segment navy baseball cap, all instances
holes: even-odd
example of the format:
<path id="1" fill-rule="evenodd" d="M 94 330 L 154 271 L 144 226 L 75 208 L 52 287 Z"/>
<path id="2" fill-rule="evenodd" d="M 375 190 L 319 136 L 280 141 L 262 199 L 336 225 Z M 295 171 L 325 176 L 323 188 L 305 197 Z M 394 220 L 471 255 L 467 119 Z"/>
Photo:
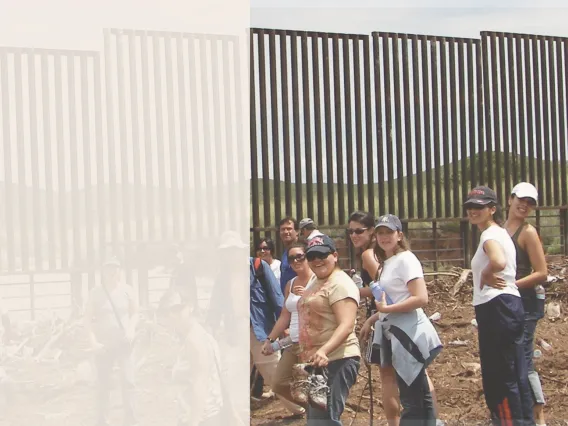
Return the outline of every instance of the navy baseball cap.
<path id="1" fill-rule="evenodd" d="M 402 232 L 402 224 L 400 220 L 397 216 L 391 214 L 387 214 L 380 217 L 379 218 L 375 226 L 375 229 L 382 227 L 386 227 L 394 231 L 398 231 Z"/>

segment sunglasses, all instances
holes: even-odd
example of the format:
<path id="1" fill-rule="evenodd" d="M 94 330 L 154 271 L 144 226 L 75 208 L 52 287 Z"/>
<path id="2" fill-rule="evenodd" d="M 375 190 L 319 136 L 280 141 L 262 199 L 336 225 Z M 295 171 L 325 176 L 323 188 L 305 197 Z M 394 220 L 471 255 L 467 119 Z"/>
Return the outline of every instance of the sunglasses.
<path id="1" fill-rule="evenodd" d="M 306 259 L 306 255 L 304 254 L 298 254 L 294 256 L 288 256 L 288 263 L 291 264 L 295 262 L 298 263 L 302 262 Z"/>
<path id="2" fill-rule="evenodd" d="M 317 259 L 319 260 L 323 260 L 327 259 L 329 255 L 330 255 L 334 252 L 331 251 L 324 252 L 326 253 L 316 252 L 306 253 L 306 257 L 309 263 Z"/>
<path id="3" fill-rule="evenodd" d="M 470 204 L 466 204 L 465 207 L 466 210 L 482 210 L 488 207 L 488 205 Z"/>
<path id="4" fill-rule="evenodd" d="M 270 251 L 270 249 L 268 247 L 264 246 L 262 247 L 258 247 L 258 249 L 257 250 L 265 252 L 263 251 Z"/>
<path id="5" fill-rule="evenodd" d="M 347 231 L 348 234 L 350 235 L 354 234 L 359 235 L 363 234 L 369 228 L 360 228 L 354 229 L 348 228 Z"/>

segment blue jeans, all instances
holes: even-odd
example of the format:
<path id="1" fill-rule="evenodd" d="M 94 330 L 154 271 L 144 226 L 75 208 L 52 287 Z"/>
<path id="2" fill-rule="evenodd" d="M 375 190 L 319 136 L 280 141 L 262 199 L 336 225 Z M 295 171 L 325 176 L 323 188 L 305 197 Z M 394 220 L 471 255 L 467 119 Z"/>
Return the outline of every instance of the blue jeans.
<path id="1" fill-rule="evenodd" d="M 526 314 L 525 318 L 523 340 L 524 353 L 528 371 L 528 378 L 534 401 L 537 404 L 544 404 L 545 402 L 543 390 L 538 373 L 534 369 L 533 357 L 534 351 L 534 337 L 538 319 L 533 315 Z"/>
<path id="2" fill-rule="evenodd" d="M 330 389 L 328 397 L 328 408 L 326 412 L 310 405 L 307 411 L 307 426 L 342 426 L 340 418 L 345 408 L 345 404 L 349 394 L 350 389 L 356 381 L 360 365 L 360 357 L 350 357 L 329 362 L 328 367 L 328 385 Z"/>

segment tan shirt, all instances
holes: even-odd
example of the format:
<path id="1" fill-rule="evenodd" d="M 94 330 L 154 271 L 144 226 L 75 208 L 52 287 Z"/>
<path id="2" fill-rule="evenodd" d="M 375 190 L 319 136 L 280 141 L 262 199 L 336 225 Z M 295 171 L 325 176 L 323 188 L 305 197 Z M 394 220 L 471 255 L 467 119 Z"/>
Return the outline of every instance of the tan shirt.
<path id="1" fill-rule="evenodd" d="M 299 322 L 299 342 L 302 353 L 306 353 L 314 349 L 319 349 L 330 339 L 338 326 L 338 322 L 332 309 L 332 304 L 351 297 L 358 305 L 360 300 L 359 291 L 356 285 L 346 273 L 340 270 L 336 270 L 326 279 L 316 279 L 309 283 L 302 297 L 298 302 Z M 344 343 L 334 351 L 328 354 L 328 359 L 331 361 L 360 355 L 359 343 L 354 328 Z"/>

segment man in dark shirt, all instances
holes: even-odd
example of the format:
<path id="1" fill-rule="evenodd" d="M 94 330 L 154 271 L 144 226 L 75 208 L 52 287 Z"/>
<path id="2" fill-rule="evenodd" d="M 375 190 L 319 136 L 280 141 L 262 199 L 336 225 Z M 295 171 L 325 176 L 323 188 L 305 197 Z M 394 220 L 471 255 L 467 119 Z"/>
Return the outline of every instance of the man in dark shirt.
<path id="1" fill-rule="evenodd" d="M 288 262 L 287 254 L 290 247 L 294 244 L 298 242 L 298 224 L 295 218 L 289 217 L 284 217 L 279 223 L 279 232 L 280 238 L 284 247 L 284 252 L 281 259 L 281 272 L 280 283 L 282 294 L 285 294 L 284 290 L 288 281 L 295 277 L 296 274 L 291 267 Z"/>

